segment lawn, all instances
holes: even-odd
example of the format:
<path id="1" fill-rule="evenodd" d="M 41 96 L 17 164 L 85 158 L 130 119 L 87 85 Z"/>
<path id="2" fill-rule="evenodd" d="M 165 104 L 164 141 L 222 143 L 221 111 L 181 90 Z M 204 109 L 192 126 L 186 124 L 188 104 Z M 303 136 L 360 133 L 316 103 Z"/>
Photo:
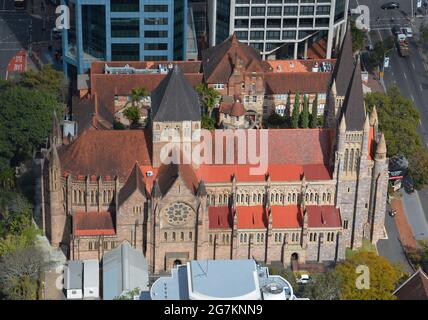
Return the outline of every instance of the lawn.
<path id="1" fill-rule="evenodd" d="M 375 245 L 371 243 L 368 239 L 364 238 L 363 237 L 362 243 L 362 247 L 355 250 L 349 249 L 351 248 L 346 248 L 345 256 L 347 260 L 348 259 L 351 258 L 355 253 L 360 252 L 372 252 L 377 254 L 377 251 Z"/>

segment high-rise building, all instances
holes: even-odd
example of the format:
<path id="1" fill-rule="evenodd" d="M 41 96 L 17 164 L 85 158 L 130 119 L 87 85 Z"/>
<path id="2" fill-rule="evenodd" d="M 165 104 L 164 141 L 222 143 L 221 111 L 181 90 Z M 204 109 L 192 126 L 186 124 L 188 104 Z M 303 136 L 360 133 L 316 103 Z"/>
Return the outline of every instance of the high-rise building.
<path id="1" fill-rule="evenodd" d="M 68 75 L 81 74 L 87 71 L 94 60 L 121 61 L 186 60 L 186 38 L 187 0 L 62 0 L 62 3 L 68 5 L 70 12 L 70 28 L 63 32 L 63 52 L 64 70 Z"/>
<path id="2" fill-rule="evenodd" d="M 273 57 L 281 59 L 288 58 L 331 58 L 333 51 L 342 43 L 345 33 L 349 0 L 213 0 L 208 2 L 209 8 L 210 47 L 218 44 L 225 40 L 230 34 L 236 33 L 240 41 L 247 43 L 260 51 L 265 59 Z"/>

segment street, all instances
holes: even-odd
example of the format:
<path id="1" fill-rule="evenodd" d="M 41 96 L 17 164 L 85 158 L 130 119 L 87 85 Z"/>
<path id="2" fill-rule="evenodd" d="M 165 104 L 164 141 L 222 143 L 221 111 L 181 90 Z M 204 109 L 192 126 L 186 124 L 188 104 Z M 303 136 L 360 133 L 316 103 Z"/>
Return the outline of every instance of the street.
<path id="1" fill-rule="evenodd" d="M 399 87 L 402 94 L 413 101 L 420 114 L 420 123 L 419 132 L 423 140 L 424 145 L 428 150 L 428 74 L 423 63 L 423 58 L 420 54 L 418 46 L 414 38 L 410 40 L 411 55 L 406 58 L 400 57 L 396 49 L 392 50 L 388 55 L 390 59 L 390 67 L 385 70 L 384 83 L 386 88 L 395 85 Z M 400 0 L 400 9 L 394 10 L 382 10 L 380 6 L 388 1 L 385 0 L 350 0 L 350 8 L 354 8 L 358 5 L 367 5 L 370 9 L 370 31 L 369 38 L 372 44 L 383 40 L 392 35 L 391 27 L 397 25 L 404 27 L 412 27 L 414 34 L 418 32 L 419 26 L 423 21 L 428 22 L 428 17 L 421 14 L 426 10 L 418 11 L 416 18 L 415 16 L 417 0 L 406 1 Z M 409 195 L 403 191 L 403 204 L 408 222 L 411 227 L 415 239 L 423 239 L 428 237 L 428 187 Z M 387 214 L 385 220 L 385 227 L 389 238 L 378 242 L 378 252 L 393 262 L 401 262 L 410 272 L 411 270 L 403 251 L 394 219 Z"/>
<path id="2" fill-rule="evenodd" d="M 0 79 L 5 79 L 7 66 L 10 60 L 19 50 L 24 49 L 28 51 L 30 47 L 29 45 L 30 41 L 32 45 L 50 40 L 50 30 L 52 29 L 54 22 L 54 16 L 50 15 L 45 21 L 40 15 L 34 14 L 30 14 L 24 10 L 16 10 L 14 7 L 13 0 L 0 0 Z M 30 24 L 32 29 L 31 36 L 29 32 Z M 42 30 L 45 22 L 45 31 Z"/>

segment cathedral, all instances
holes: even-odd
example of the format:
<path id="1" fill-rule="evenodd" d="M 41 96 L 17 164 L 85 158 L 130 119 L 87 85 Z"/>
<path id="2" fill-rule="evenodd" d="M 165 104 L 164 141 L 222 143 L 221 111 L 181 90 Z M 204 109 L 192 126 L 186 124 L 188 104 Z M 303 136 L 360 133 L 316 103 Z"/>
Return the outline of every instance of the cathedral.
<path id="1" fill-rule="evenodd" d="M 148 262 L 150 272 L 154 274 L 169 270 L 175 265 L 198 259 L 254 259 L 267 264 L 280 262 L 285 266 L 292 264 L 333 262 L 345 259 L 345 248 L 359 248 L 364 238 L 374 243 L 383 237 L 388 180 L 388 162 L 384 135 L 379 131 L 376 108 L 369 114 L 365 108 L 359 63 L 354 60 L 349 36 L 346 37 L 328 88 L 324 128 L 308 129 L 268 129 L 267 134 L 267 166 L 265 171 L 257 175 L 250 174 L 251 165 L 243 163 L 164 163 L 161 157 L 162 148 L 172 139 L 163 133 L 172 129 L 185 139 L 201 129 L 201 105 L 195 89 L 178 66 L 171 68 L 151 93 L 151 106 L 147 128 L 134 130 L 108 130 L 86 129 L 71 141 L 64 142 L 59 121 L 54 117 L 50 148 L 45 158 L 43 173 L 43 228 L 52 246 L 61 248 L 70 259 L 102 259 L 104 253 L 111 250 L 126 240 L 135 248 L 143 252 Z M 237 57 L 236 69 L 242 68 L 242 64 L 254 64 L 254 57 Z M 237 84 L 238 71 L 232 68 L 230 80 Z M 260 133 L 260 129 L 242 129 L 254 131 L 257 137 Z M 192 148 L 196 142 L 189 138 L 189 143 Z"/>

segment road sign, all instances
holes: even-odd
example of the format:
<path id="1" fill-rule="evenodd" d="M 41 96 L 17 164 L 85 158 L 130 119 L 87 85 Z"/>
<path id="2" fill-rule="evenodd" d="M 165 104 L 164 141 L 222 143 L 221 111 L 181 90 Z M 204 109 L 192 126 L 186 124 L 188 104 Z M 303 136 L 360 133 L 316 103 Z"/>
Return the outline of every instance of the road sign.
<path id="1" fill-rule="evenodd" d="M 17 72 L 20 73 L 27 71 L 27 54 L 25 50 L 21 49 L 10 61 L 7 68 L 6 75 L 6 80 L 8 77 L 9 73 Z"/>

